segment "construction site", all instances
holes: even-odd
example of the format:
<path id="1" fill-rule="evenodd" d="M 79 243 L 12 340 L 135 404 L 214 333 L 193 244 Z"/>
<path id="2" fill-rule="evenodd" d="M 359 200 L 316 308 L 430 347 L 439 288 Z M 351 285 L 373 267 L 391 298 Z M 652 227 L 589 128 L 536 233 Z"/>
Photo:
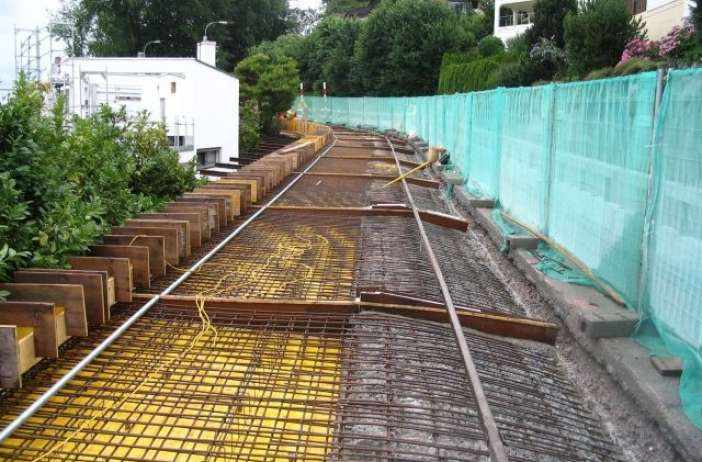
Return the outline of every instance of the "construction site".
<path id="1" fill-rule="evenodd" d="M 671 440 L 575 341 L 548 303 L 502 253 L 454 195 L 449 184 L 426 166 L 427 146 L 394 133 L 319 125 L 296 119 L 287 122 L 288 133 L 301 138 L 176 199 L 161 213 L 142 214 L 115 228 L 86 256 L 71 258 L 72 270 L 25 269 L 14 273 L 14 282 L 1 285 L 13 296 L 1 306 L 2 395 L 0 399 L 1 459 L 24 461 L 206 461 L 245 460 L 552 461 L 683 460 Z"/>

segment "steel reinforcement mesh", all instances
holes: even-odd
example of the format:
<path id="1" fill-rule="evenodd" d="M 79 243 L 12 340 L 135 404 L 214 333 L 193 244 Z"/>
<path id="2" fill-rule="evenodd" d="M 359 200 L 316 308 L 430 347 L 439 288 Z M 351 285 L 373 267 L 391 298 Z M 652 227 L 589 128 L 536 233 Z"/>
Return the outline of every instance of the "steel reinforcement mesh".
<path id="1" fill-rule="evenodd" d="M 175 290 L 173 294 L 186 295 L 202 294 L 212 297 L 321 300 L 346 300 L 354 297 L 354 274 L 360 237 L 360 217 L 347 217 L 342 215 L 296 212 L 267 211 L 252 223 Z"/>
<path id="2" fill-rule="evenodd" d="M 1 460 L 32 460 L 54 448 L 47 460 L 102 461 L 200 461 L 341 460 L 466 461 L 489 460 L 486 443 L 460 357 L 449 327 L 440 324 L 378 313 L 291 313 L 241 310 L 209 311 L 218 336 L 210 332 L 189 348 L 202 325 L 195 309 L 162 305 L 154 307 L 0 447 Z M 501 434 L 513 461 L 618 461 L 617 451 L 558 366 L 555 351 L 548 347 L 525 346 L 466 331 L 467 339 Z M 28 388 L 11 392 L 0 404 L 0 423 L 5 424 L 82 357 L 112 330 L 106 327 L 89 339 L 81 339 L 67 354 L 38 373 Z M 125 319 L 137 306 L 129 306 L 114 316 L 112 328 Z M 175 358 L 166 368 L 157 366 Z"/>
<path id="3" fill-rule="evenodd" d="M 380 291 L 405 295 L 440 302 L 444 302 L 436 276 L 421 245 L 418 229 L 413 217 L 385 217 L 363 217 L 359 262 L 357 268 L 357 286 L 359 291 Z M 424 223 L 432 247 L 439 261 L 455 305 L 524 316 L 524 309 L 516 304 L 502 283 L 487 266 L 480 261 L 464 234 L 459 231 L 435 225 Z"/>

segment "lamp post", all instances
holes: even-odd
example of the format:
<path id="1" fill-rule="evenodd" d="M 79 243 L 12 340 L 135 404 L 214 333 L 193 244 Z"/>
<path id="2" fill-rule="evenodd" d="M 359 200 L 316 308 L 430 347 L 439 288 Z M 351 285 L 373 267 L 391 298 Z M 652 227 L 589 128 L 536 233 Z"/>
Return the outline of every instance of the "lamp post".
<path id="1" fill-rule="evenodd" d="M 152 44 L 160 44 L 161 42 L 162 41 L 158 39 L 156 40 L 152 40 L 147 42 L 144 47 L 142 52 L 140 53 L 141 57 L 145 57 L 148 46 Z"/>
<path id="2" fill-rule="evenodd" d="M 208 40 L 207 37 L 207 30 L 211 25 L 216 24 L 220 24 L 225 25 L 229 24 L 229 21 L 219 20 L 221 21 L 214 21 L 207 23 L 204 29 L 203 42 Z"/>

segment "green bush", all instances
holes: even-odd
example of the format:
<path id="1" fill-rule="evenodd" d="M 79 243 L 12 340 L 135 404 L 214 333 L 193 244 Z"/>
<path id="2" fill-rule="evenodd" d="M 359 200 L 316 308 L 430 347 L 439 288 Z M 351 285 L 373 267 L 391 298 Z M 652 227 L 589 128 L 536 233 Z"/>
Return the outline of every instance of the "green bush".
<path id="1" fill-rule="evenodd" d="M 69 121 L 65 119 L 63 101 L 59 100 L 52 113 L 44 113 L 42 87 L 20 78 L 8 100 L 0 106 L 0 279 L 7 279 L 11 271 L 26 264 L 41 266 L 65 266 L 67 256 L 82 253 L 113 224 L 117 224 L 132 214 L 146 209 L 191 187 L 195 181 L 194 168 L 178 165 L 178 154 L 167 147 L 165 133 L 162 128 L 147 122 L 145 116 L 134 121 L 127 119 L 124 111 L 115 112 L 106 107 L 88 118 L 72 117 Z"/>
<path id="2" fill-rule="evenodd" d="M 258 146 L 260 139 L 260 114 L 255 101 L 251 100 L 240 103 L 239 109 L 240 119 L 239 130 L 239 147 L 244 153 L 252 150 Z"/>
<path id="3" fill-rule="evenodd" d="M 478 42 L 478 48 L 479 52 L 482 57 L 489 57 L 504 53 L 505 47 L 501 39 L 493 36 L 489 36 L 485 37 Z"/>
<path id="4" fill-rule="evenodd" d="M 495 87 L 495 74 L 505 62 L 499 57 L 492 57 L 488 58 L 480 58 L 464 64 L 454 64 L 443 67 L 441 73 L 439 87 L 439 92 L 446 94 L 485 90 Z"/>
<path id="5" fill-rule="evenodd" d="M 533 25 L 526 31 L 525 36 L 527 42 L 530 47 L 538 43 L 540 39 L 545 39 L 553 41 L 561 49 L 564 45 L 564 19 L 569 13 L 573 13 L 577 11 L 577 0 L 537 0 L 534 7 Z"/>
<path id="6" fill-rule="evenodd" d="M 584 80 L 597 80 L 610 77 L 613 75 L 614 67 L 606 67 L 600 69 L 594 70 L 587 74 L 584 78 Z"/>
<path id="7" fill-rule="evenodd" d="M 248 57 L 240 62 L 236 67 L 235 72 L 240 81 L 242 102 L 254 101 L 260 113 L 262 130 L 267 133 L 272 133 L 275 127 L 274 117 L 278 113 L 288 110 L 291 106 L 297 93 L 300 81 L 297 64 L 294 60 L 285 56 L 269 55 L 260 53 Z"/>
<path id="8" fill-rule="evenodd" d="M 357 85 L 357 91 L 369 95 L 396 96 L 407 96 L 432 94 L 436 92 L 442 56 L 445 52 L 466 50 L 474 41 L 473 35 L 460 26 L 460 16 L 453 13 L 447 5 L 431 0 L 394 0 L 382 2 L 363 23 L 355 44 L 354 63 L 354 78 Z"/>
<path id="9" fill-rule="evenodd" d="M 632 39 L 640 35 L 642 28 L 641 23 L 632 16 L 623 0 L 588 0 L 581 4 L 577 14 L 569 13 L 564 21 L 566 51 L 570 74 L 577 76 L 584 76 L 592 70 L 615 65 L 619 61 L 626 44 Z"/>
<path id="10" fill-rule="evenodd" d="M 630 75 L 642 72 L 657 70 L 660 66 L 659 63 L 647 59 L 637 58 L 631 58 L 626 62 L 613 68 L 611 75 L 614 76 L 623 76 Z"/>

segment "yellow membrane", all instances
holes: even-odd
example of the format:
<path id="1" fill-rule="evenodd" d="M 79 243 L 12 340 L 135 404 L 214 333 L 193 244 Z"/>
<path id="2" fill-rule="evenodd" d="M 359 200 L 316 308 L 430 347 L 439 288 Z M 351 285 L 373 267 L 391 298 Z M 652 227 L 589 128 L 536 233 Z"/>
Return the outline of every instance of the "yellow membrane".
<path id="1" fill-rule="evenodd" d="M 340 343 L 337 338 L 305 335 L 288 326 L 282 328 L 267 324 L 259 327 L 217 326 L 218 342 L 213 346 L 211 337 L 203 338 L 181 359 L 154 376 L 121 406 L 115 406 L 141 382 L 155 366 L 186 350 L 200 327 L 196 320 L 150 319 L 141 320 L 55 397 L 0 447 L 0 457 L 9 460 L 34 460 L 63 440 L 85 420 L 98 416 L 67 443 L 42 460 L 106 460 L 199 461 L 251 460 L 255 461 L 324 460 L 331 445 L 336 402 L 339 394 Z M 44 389 L 24 389 L 6 401 L 18 410 L 27 405 Z M 53 381 L 73 364 L 61 359 L 44 379 Z M 77 351 L 73 357 L 81 357 L 85 351 Z M 3 415 L 5 424 L 13 415 Z"/>

